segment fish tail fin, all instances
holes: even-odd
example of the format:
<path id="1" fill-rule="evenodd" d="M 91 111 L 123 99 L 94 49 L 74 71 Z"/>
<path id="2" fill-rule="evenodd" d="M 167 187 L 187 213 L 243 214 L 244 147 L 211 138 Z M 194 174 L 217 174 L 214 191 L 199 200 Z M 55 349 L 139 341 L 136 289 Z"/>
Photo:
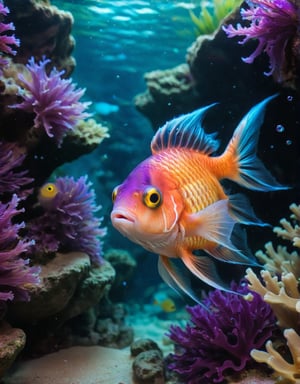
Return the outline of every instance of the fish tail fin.
<path id="1" fill-rule="evenodd" d="M 266 105 L 278 95 L 276 94 L 265 99 L 250 109 L 250 110 L 243 118 L 235 130 L 229 143 L 223 154 L 219 158 L 224 165 L 223 170 L 223 177 L 230 179 L 249 189 L 263 191 L 271 191 L 287 189 L 290 188 L 280 184 L 276 180 L 257 157 L 256 152 L 260 129 L 259 129 L 263 122 Z"/>

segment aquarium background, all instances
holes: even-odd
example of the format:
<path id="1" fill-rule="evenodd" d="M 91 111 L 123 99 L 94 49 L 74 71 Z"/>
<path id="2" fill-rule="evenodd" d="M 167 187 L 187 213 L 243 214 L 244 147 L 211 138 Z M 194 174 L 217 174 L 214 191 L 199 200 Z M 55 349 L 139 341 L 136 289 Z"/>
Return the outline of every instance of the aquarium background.
<path id="1" fill-rule="evenodd" d="M 104 225 L 108 227 L 108 233 L 104 240 L 104 251 L 111 247 L 128 249 L 137 259 L 138 265 L 137 272 L 128 290 L 129 297 L 141 296 L 137 289 L 143 281 L 143 287 L 160 282 L 157 270 L 157 256 L 149 253 L 120 235 L 110 224 L 111 194 L 114 187 L 122 182 L 136 165 L 150 154 L 150 142 L 154 132 L 150 123 L 134 106 L 134 97 L 145 90 L 144 73 L 158 69 L 168 69 L 185 62 L 186 48 L 194 41 L 196 34 L 187 9 L 194 6 L 190 1 L 113 1 L 84 1 L 84 5 L 79 1 L 52 1 L 51 3 L 63 10 L 70 11 L 75 19 L 72 34 L 77 42 L 73 54 L 77 63 L 71 78 L 79 85 L 86 88 L 85 99 L 95 103 L 103 103 L 100 112 L 95 105 L 91 105 L 90 110 L 96 118 L 110 128 L 110 138 L 105 140 L 94 152 L 64 166 L 54 173 L 58 174 L 80 176 L 86 173 L 92 182 L 97 196 L 97 201 L 102 207 L 100 214 L 104 216 Z M 110 112 L 116 105 L 118 110 Z"/>

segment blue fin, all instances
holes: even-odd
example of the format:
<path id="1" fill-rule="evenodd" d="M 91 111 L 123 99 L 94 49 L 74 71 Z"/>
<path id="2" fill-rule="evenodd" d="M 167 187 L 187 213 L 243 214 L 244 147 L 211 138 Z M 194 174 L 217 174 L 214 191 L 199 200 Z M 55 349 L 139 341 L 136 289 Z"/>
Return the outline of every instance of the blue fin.
<path id="1" fill-rule="evenodd" d="M 221 157 L 231 156 L 231 162 L 236 163 L 237 161 L 238 168 L 235 175 L 226 175 L 231 179 L 243 186 L 253 190 L 268 191 L 280 190 L 290 188 L 280 185 L 256 156 L 256 150 L 259 137 L 259 129 L 263 122 L 264 118 L 264 112 L 267 104 L 277 96 L 277 94 L 265 99 L 250 109 L 250 110 L 243 118 L 234 132 L 232 137 L 224 153 Z"/>
<path id="2" fill-rule="evenodd" d="M 199 109 L 191 113 L 180 116 L 168 122 L 156 132 L 151 142 L 151 146 L 152 154 L 154 154 L 171 147 L 183 148 L 187 148 L 202 152 L 206 154 L 210 154 L 216 151 L 219 146 L 219 141 L 215 138 L 217 133 L 210 134 L 206 134 L 201 125 L 203 119 L 208 109 L 209 109 L 216 104 L 213 104 Z"/>
<path id="3" fill-rule="evenodd" d="M 256 216 L 250 202 L 247 197 L 241 194 L 235 194 L 229 196 L 229 209 L 230 215 L 234 217 L 236 221 L 242 224 L 249 225 L 266 226 L 270 226 L 269 224 L 265 223 L 258 218 Z"/>
<path id="4" fill-rule="evenodd" d="M 193 290 L 191 286 L 189 277 L 186 275 L 185 271 L 178 268 L 174 261 L 167 257 L 160 255 L 158 262 L 158 270 L 160 275 L 165 282 L 167 284 L 179 294 L 184 293 L 191 298 L 196 302 L 202 306 L 206 308 L 201 300 Z"/>

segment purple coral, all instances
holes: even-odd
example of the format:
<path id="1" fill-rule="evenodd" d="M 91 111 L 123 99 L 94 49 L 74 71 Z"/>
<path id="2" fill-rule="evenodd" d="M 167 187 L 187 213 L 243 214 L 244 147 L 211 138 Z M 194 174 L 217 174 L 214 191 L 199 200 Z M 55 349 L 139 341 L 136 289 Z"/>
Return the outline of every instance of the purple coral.
<path id="1" fill-rule="evenodd" d="M 18 75 L 26 91 L 21 94 L 24 99 L 22 103 L 13 105 L 12 107 L 22 109 L 30 113 L 35 113 L 34 123 L 34 127 L 38 129 L 44 128 L 48 136 L 54 138 L 59 146 L 60 146 L 65 135 L 68 131 L 73 129 L 78 120 L 88 117 L 90 115 L 84 111 L 90 103 L 88 102 L 80 102 L 79 100 L 83 95 L 86 89 L 75 89 L 75 85 L 71 79 L 64 79 L 60 76 L 64 75 L 64 71 L 59 71 L 54 67 L 48 76 L 46 67 L 50 60 L 44 58 L 39 63 L 35 63 L 33 56 L 26 66 L 29 72 L 29 77 L 22 74 Z"/>
<path id="2" fill-rule="evenodd" d="M 254 52 L 248 57 L 242 59 L 247 63 L 252 63 L 257 56 L 264 52 L 269 56 L 270 62 L 270 71 L 264 74 L 268 75 L 275 74 L 279 79 L 280 75 L 280 71 L 283 67 L 286 55 L 286 47 L 296 34 L 299 27 L 300 11 L 296 4 L 288 0 L 247 0 L 248 9 L 241 9 L 241 17 L 251 23 L 248 27 L 243 27 L 239 24 L 235 29 L 232 25 L 224 26 L 223 29 L 229 37 L 242 36 L 246 36 L 239 44 L 243 44 L 252 39 L 258 39 L 258 45 Z"/>
<path id="3" fill-rule="evenodd" d="M 46 184 L 41 190 L 39 199 L 44 211 L 42 215 L 28 223 L 28 236 L 33 238 L 37 241 L 32 251 L 39 253 L 44 253 L 60 251 L 79 251 L 86 252 L 94 263 L 99 264 L 102 262 L 102 246 L 100 238 L 104 236 L 106 232 L 106 228 L 99 228 L 102 220 L 94 215 L 101 208 L 95 205 L 95 195 L 94 190 L 90 189 L 91 183 L 87 182 L 87 177 L 83 176 L 76 181 L 71 177 L 65 177 L 57 178 L 55 183 Z M 48 196 L 48 188 L 56 192 L 52 196 Z"/>
<path id="4" fill-rule="evenodd" d="M 24 223 L 16 224 L 12 222 L 14 217 L 19 214 L 22 210 L 18 210 L 17 206 L 19 202 L 19 198 L 15 195 L 13 195 L 12 200 L 7 204 L 0 203 L 0 302 L 14 299 L 19 300 L 28 300 L 29 296 L 27 291 L 26 286 L 30 284 L 37 284 L 39 280 L 38 276 L 39 272 L 39 268 L 29 266 L 29 260 L 22 259 L 22 254 L 26 252 L 31 246 L 33 242 L 21 240 L 19 236 L 20 229 L 24 227 Z"/>
<path id="5" fill-rule="evenodd" d="M 24 190 L 24 187 L 33 181 L 33 179 L 27 176 L 26 177 L 27 171 L 21 169 L 22 164 L 25 157 L 25 153 L 17 144 L 13 143 L 4 142 L 0 142 L 0 194 L 2 195 L 6 193 L 18 193 L 20 197 L 20 195 L 28 194 L 32 190 Z"/>
<path id="6" fill-rule="evenodd" d="M 199 305 L 186 308 L 191 316 L 191 324 L 187 324 L 185 330 L 177 326 L 171 326 L 169 336 L 177 344 L 178 352 L 170 357 L 172 361 L 169 367 L 184 377 L 187 384 L 198 384 L 211 382 L 218 383 L 224 381 L 224 375 L 242 370 L 250 359 L 250 351 L 254 348 L 260 348 L 271 336 L 275 328 L 275 318 L 269 305 L 257 294 L 253 293 L 253 301 L 248 301 L 243 296 L 232 293 L 215 290 L 203 301 L 209 310 Z M 246 287 L 239 288 L 240 292 L 246 293 Z"/>
<path id="7" fill-rule="evenodd" d="M 5 54 L 15 55 L 16 51 L 11 47 L 14 46 L 18 47 L 20 43 L 18 39 L 13 35 L 8 35 L 6 34 L 7 32 L 11 34 L 11 32 L 15 30 L 13 23 L 7 23 L 7 24 L 0 22 L 0 54 L 1 52 L 0 61 L 0 75 L 2 71 L 2 68 L 6 66 L 9 62 L 2 56 L 3 52 Z M 9 13 L 9 9 L 1 2 L 0 3 L 0 17 L 1 19 Z"/>

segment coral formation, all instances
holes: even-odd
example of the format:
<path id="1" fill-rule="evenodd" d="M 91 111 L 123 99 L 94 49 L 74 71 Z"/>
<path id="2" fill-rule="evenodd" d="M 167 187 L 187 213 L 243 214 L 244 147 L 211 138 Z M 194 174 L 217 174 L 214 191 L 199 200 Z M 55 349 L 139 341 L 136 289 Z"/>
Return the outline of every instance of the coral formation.
<path id="1" fill-rule="evenodd" d="M 59 72 L 56 68 L 52 69 L 49 76 L 46 71 L 46 66 L 50 63 L 49 59 L 44 58 L 37 64 L 32 56 L 26 66 L 28 70 L 28 75 L 19 74 L 19 78 L 24 88 L 20 93 L 24 101 L 18 104 L 14 104 L 12 107 L 21 109 L 29 113 L 35 113 L 34 124 L 34 128 L 40 129 L 44 129 L 49 137 L 53 137 L 59 146 L 60 146 L 64 137 L 68 131 L 73 129 L 76 123 L 80 120 L 90 116 L 83 111 L 88 107 L 89 102 L 80 102 L 79 99 L 84 95 L 85 89 L 75 89 L 75 85 L 72 83 L 72 79 L 63 79 L 64 70 Z"/>
<path id="2" fill-rule="evenodd" d="M 82 176 L 77 181 L 72 177 L 65 177 L 57 178 L 54 183 L 47 183 L 40 189 L 39 200 L 44 212 L 38 217 L 28 222 L 28 232 L 27 236 L 34 239 L 33 254 L 39 254 L 52 253 L 58 251 L 79 251 L 86 252 L 94 263 L 98 264 L 102 262 L 102 250 L 100 238 L 104 236 L 107 231 L 103 228 L 99 228 L 102 220 L 94 215 L 99 209 L 95 203 L 95 192 L 90 188 L 92 184 L 87 181 L 87 176 Z"/>
<path id="3" fill-rule="evenodd" d="M 38 276 L 39 268 L 29 266 L 29 259 L 24 259 L 20 256 L 27 251 L 32 246 L 32 242 L 21 239 L 19 235 L 20 230 L 24 227 L 24 223 L 15 224 L 12 219 L 17 216 L 22 210 L 17 208 L 19 201 L 18 195 L 13 195 L 11 201 L 6 204 L 0 202 L 0 275 L 0 301 L 15 300 L 29 300 L 29 297 L 27 287 L 31 285 L 37 284 L 39 280 Z"/>
<path id="4" fill-rule="evenodd" d="M 6 66 L 9 62 L 7 61 L 3 55 L 4 54 L 14 55 L 17 53 L 16 52 L 13 47 L 18 47 L 20 43 L 20 41 L 13 35 L 7 35 L 7 33 L 10 33 L 15 30 L 14 24 L 12 23 L 6 23 L 0 22 L 0 75 L 2 72 L 2 68 Z M 0 15 L 1 19 L 6 16 L 9 12 L 9 8 L 5 7 L 3 3 L 0 3 Z"/>
<path id="5" fill-rule="evenodd" d="M 291 383 L 299 383 L 300 365 L 300 336 L 292 329 L 287 329 L 284 331 L 284 335 L 287 341 L 287 345 L 289 349 L 292 358 L 292 362 L 288 361 L 282 356 L 278 352 L 273 346 L 271 341 L 266 342 L 266 348 L 267 352 L 261 351 L 255 349 L 251 351 L 251 355 L 255 360 L 259 362 L 266 363 L 270 366 L 276 371 L 276 375 L 280 378 L 285 380 L 286 379 Z"/>
<path id="6" fill-rule="evenodd" d="M 229 37 L 244 36 L 244 39 L 239 43 L 244 44 L 250 40 L 254 39 L 258 39 L 258 45 L 251 55 L 242 60 L 247 63 L 252 63 L 263 51 L 269 56 L 270 64 L 270 70 L 264 74 L 269 75 L 273 75 L 278 82 L 290 81 L 292 76 L 299 75 L 297 68 L 299 64 L 299 55 L 297 51 L 299 43 L 299 6 L 296 2 L 289 0 L 255 0 L 253 1 L 246 1 L 248 8 L 241 8 L 241 15 L 244 21 L 250 22 L 250 26 L 243 26 L 239 25 L 235 28 L 231 25 L 222 27 Z"/>
<path id="7" fill-rule="evenodd" d="M 168 367 L 177 372 L 185 379 L 188 384 L 196 383 L 219 382 L 223 381 L 225 375 L 235 371 L 241 371 L 251 359 L 250 352 L 253 348 L 259 348 L 258 345 L 262 346 L 271 336 L 275 328 L 274 316 L 269 305 L 264 302 L 258 294 L 254 294 L 252 300 L 246 300 L 244 296 L 216 290 L 209 293 L 209 297 L 202 302 L 208 308 L 198 305 L 186 308 L 191 316 L 191 324 L 187 324 L 186 328 L 182 329 L 178 326 L 172 326 L 168 336 L 175 342 L 178 352 L 172 355 L 172 362 Z M 247 291 L 243 286 L 237 290 L 244 295 Z"/>

